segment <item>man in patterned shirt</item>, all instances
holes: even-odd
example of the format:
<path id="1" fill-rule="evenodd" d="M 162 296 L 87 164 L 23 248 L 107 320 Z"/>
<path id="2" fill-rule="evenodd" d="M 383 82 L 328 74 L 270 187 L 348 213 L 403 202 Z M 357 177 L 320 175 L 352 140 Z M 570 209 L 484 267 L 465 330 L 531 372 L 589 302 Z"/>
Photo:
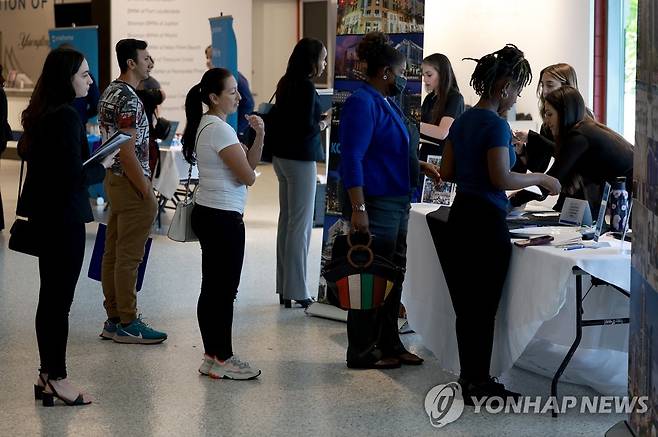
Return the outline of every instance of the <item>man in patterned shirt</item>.
<path id="1" fill-rule="evenodd" d="M 145 245 L 157 212 L 157 203 L 150 180 L 149 157 L 149 124 L 141 101 L 136 94 L 136 89 L 140 81 L 148 78 L 153 65 L 145 40 L 123 39 L 116 44 L 116 53 L 121 73 L 118 78 L 109 85 L 100 98 L 98 116 L 100 129 L 104 140 L 119 130 L 132 135 L 131 139 L 122 145 L 113 165 L 107 171 L 104 186 L 110 202 L 110 209 L 102 267 L 102 285 L 105 298 L 104 304 L 108 317 L 100 337 L 120 343 L 154 344 L 163 342 L 168 337 L 165 333 L 155 330 L 142 321 L 137 312 L 136 291 L 137 271 L 144 255 Z"/>

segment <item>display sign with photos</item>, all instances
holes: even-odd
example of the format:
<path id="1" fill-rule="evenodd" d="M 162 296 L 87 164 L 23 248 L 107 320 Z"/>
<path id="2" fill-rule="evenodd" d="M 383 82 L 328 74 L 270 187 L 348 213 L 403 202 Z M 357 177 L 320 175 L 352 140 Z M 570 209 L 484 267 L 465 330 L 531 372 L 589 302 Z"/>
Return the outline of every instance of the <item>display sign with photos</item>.
<path id="1" fill-rule="evenodd" d="M 444 181 L 436 182 L 431 178 L 424 176 L 421 199 L 421 203 L 424 203 L 450 206 L 454 199 L 456 191 L 456 185 L 452 183 Z M 427 155 L 427 162 L 440 168 L 441 156 L 437 155 Z"/>
<path id="2" fill-rule="evenodd" d="M 327 160 L 326 208 L 323 235 L 322 257 L 321 262 L 322 266 L 330 259 L 333 240 L 335 236 L 349 231 L 349 223 L 342 219 L 344 190 L 341 183 L 339 171 L 340 161 L 339 130 L 342 106 L 352 93 L 363 85 L 365 79 L 366 64 L 358 59 L 357 48 L 364 35 L 372 31 L 380 31 L 386 33 L 393 47 L 404 54 L 407 60 L 406 71 L 407 85 L 405 90 L 396 100 L 405 115 L 418 126 L 420 122 L 421 110 L 421 100 L 424 18 L 425 0 L 410 0 L 403 2 L 365 2 L 346 0 L 339 0 L 337 4 L 337 31 L 335 57 L 334 92 L 332 100 L 332 118 L 329 153 Z M 326 284 L 321 276 L 319 286 L 318 301 L 325 302 Z"/>

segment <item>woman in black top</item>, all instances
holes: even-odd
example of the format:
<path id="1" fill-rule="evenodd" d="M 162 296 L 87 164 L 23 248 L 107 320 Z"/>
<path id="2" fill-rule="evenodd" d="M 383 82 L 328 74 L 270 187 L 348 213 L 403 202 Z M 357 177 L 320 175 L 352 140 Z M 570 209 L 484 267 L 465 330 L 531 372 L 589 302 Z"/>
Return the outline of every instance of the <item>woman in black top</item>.
<path id="1" fill-rule="evenodd" d="M 85 240 L 85 223 L 94 221 L 87 193 L 87 186 L 102 181 L 115 155 L 110 156 L 102 162 L 83 167 L 82 163 L 89 156 L 85 129 L 72 103 L 74 98 L 85 96 L 91 82 L 88 65 L 82 54 L 71 49 L 56 49 L 49 53 L 29 104 L 22 114 L 23 136 L 20 142 L 19 153 L 28 163 L 26 180 L 17 207 L 17 214 L 29 218 L 42 245 L 39 249 L 39 269 L 40 281 L 39 300 L 36 316 L 36 333 L 41 363 L 35 394 L 36 399 L 43 397 L 43 406 L 53 406 L 53 396 L 60 399 L 68 405 L 82 405 L 90 403 L 91 399 L 68 381 L 65 360 L 68 332 L 68 316 L 83 260 Z M 58 189 L 58 196 L 45 194 L 54 183 Z"/>
<path id="2" fill-rule="evenodd" d="M 563 86 L 545 96 L 544 116 L 545 122 L 556 141 L 556 159 L 547 173 L 557 178 L 562 183 L 562 195 L 588 200 L 593 215 L 596 215 L 599 209 L 602 195 L 602 187 L 606 181 L 611 182 L 620 176 L 626 177 L 628 188 L 632 192 L 633 164 L 633 146 L 620 135 L 611 129 L 587 116 L 584 100 L 578 90 L 569 86 Z M 557 204 L 557 209 L 561 209 L 561 204 Z"/>
<path id="3" fill-rule="evenodd" d="M 318 94 L 311 79 L 321 75 L 326 65 L 327 51 L 321 41 L 311 38 L 303 38 L 296 45 L 289 59 L 286 72 L 277 85 L 276 96 L 276 119 L 274 129 L 276 139 L 272 145 L 273 164 L 279 183 L 280 214 L 278 219 L 276 289 L 280 296 L 280 302 L 290 309 L 292 299 L 305 308 L 312 302 L 306 284 L 306 264 L 312 228 L 317 173 L 316 162 L 325 159 L 320 134 L 331 123 L 322 113 Z"/>
<path id="4" fill-rule="evenodd" d="M 426 89 L 429 93 L 422 102 L 420 130 L 421 136 L 421 143 L 419 157 L 420 161 L 427 161 L 427 155 L 442 155 L 444 144 L 452 124 L 464 111 L 464 100 L 459 90 L 455 75 L 449 60 L 444 54 L 435 53 L 423 59 L 422 65 L 423 81 Z"/>
<path id="5" fill-rule="evenodd" d="M 549 128 L 542 122 L 539 133 L 531 130 L 527 132 L 519 131 L 514 131 L 514 140 L 517 151 L 517 161 L 513 170 L 519 172 L 529 171 L 534 172 L 545 172 L 549 165 L 551 157 L 555 156 L 555 140 Z M 542 120 L 544 117 L 545 97 L 553 91 L 563 86 L 571 86 L 578 90 L 578 83 L 575 69 L 571 65 L 564 63 L 560 63 L 546 66 L 540 73 L 540 79 L 538 83 L 536 93 L 539 100 L 539 109 Z M 586 108 L 586 116 L 595 120 L 594 114 Z"/>

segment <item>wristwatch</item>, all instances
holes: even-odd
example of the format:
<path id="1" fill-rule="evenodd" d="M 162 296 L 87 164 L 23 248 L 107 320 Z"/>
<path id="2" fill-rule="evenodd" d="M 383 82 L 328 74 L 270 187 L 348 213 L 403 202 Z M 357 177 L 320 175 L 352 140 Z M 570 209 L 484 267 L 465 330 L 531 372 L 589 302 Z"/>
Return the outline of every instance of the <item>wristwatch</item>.
<path id="1" fill-rule="evenodd" d="M 366 212 L 366 207 L 365 203 L 360 203 L 362 204 L 352 204 L 353 212 Z"/>

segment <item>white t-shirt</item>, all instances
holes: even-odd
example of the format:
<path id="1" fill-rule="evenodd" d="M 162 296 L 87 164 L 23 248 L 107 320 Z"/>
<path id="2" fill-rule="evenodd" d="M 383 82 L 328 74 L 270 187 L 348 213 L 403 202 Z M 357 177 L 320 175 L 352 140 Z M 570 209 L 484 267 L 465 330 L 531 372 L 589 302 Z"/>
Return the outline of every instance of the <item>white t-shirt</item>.
<path id="1" fill-rule="evenodd" d="M 233 172 L 226 164 L 219 155 L 220 151 L 229 146 L 240 142 L 234 129 L 227 123 L 215 115 L 202 115 L 196 138 L 196 152 L 199 175 L 199 185 L 196 192 L 195 202 L 201 205 L 212 208 L 233 211 L 243 214 L 247 193 L 247 187 L 238 180 Z"/>

